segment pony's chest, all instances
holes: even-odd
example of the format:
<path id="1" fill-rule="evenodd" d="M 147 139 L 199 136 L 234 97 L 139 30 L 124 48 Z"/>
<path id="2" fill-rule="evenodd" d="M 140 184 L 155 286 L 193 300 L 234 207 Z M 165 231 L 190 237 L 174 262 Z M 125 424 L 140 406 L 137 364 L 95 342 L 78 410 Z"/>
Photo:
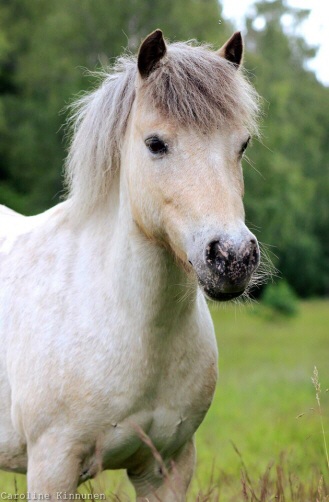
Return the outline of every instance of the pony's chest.
<path id="1" fill-rule="evenodd" d="M 164 461 L 168 460 L 177 450 L 191 438 L 203 417 L 198 413 L 192 413 L 187 410 L 158 407 L 151 411 L 145 411 L 139 412 L 128 417 L 120 423 L 113 423 L 111 427 L 100 440 L 100 449 L 102 452 L 102 468 L 108 469 L 119 468 L 132 468 L 144 462 L 146 458 L 153 459 L 158 451 Z"/>
<path id="2" fill-rule="evenodd" d="M 165 460 L 170 459 L 173 454 L 192 437 L 202 421 L 211 403 L 217 376 L 216 363 L 215 361 L 204 368 L 202 374 L 195 375 L 196 382 L 191 378 L 187 378 L 178 385 L 174 386 L 174 382 L 169 382 L 172 390 L 158 388 L 159 394 L 151 399 L 144 398 L 139 402 L 133 402 L 131 408 L 127 405 L 126 412 L 117 420 L 113 420 L 107 430 L 102 441 L 103 463 L 105 468 L 129 468 L 144 461 L 145 457 L 153 458 L 155 449 Z"/>
<path id="3" fill-rule="evenodd" d="M 202 418 L 197 416 L 185 416 L 177 410 L 159 407 L 151 411 L 145 411 L 136 413 L 128 417 L 119 423 L 113 423 L 108 429 L 98 436 L 90 456 L 86 457 L 82 464 L 80 482 L 90 479 L 102 469 L 127 469 L 132 472 L 140 470 L 141 466 L 146 466 L 155 472 L 159 464 L 159 454 L 164 463 L 169 465 L 176 451 L 190 439 Z"/>

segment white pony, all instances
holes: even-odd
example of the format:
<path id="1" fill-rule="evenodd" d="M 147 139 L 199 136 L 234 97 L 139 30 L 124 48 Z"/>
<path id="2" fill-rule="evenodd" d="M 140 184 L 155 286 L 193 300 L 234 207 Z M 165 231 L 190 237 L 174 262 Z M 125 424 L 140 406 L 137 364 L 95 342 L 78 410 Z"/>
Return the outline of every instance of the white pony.
<path id="1" fill-rule="evenodd" d="M 122 57 L 97 90 L 82 98 L 73 112 L 74 132 L 66 168 L 70 192 L 68 200 L 37 216 L 25 217 L 2 206 L 0 221 L 0 468 L 28 475 L 28 492 L 56 497 L 57 492 L 75 495 L 78 484 L 106 469 L 126 469 L 139 500 L 184 500 L 195 463 L 194 435 L 211 404 L 217 377 L 217 351 L 213 326 L 204 295 L 219 301 L 235 298 L 244 291 L 259 263 L 259 249 L 255 236 L 244 226 L 242 157 L 251 135 L 256 133 L 257 95 L 239 70 L 242 53 L 242 39 L 238 32 L 216 53 L 205 47 L 182 43 L 167 45 L 158 29 L 143 41 L 137 59 Z M 148 445 L 152 442 L 162 461 Z"/>

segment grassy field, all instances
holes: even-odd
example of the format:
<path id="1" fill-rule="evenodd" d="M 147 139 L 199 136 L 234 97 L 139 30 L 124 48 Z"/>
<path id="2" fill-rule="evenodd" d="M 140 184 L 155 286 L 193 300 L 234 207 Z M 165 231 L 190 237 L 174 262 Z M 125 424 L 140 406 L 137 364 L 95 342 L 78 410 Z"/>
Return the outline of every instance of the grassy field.
<path id="1" fill-rule="evenodd" d="M 260 306 L 240 306 L 228 305 L 211 307 L 218 339 L 220 379 L 213 404 L 197 435 L 198 460 L 196 473 L 188 500 L 208 500 L 234 501 L 253 500 L 320 500 L 327 500 L 324 495 L 316 497 L 307 493 L 312 485 L 316 492 L 322 472 L 324 485 L 329 482 L 329 471 L 326 461 L 320 415 L 312 382 L 314 366 L 318 369 L 322 391 L 320 395 L 323 421 L 325 431 L 329 430 L 329 368 L 329 301 L 310 301 L 301 304 L 299 316 L 291 318 L 273 317 Z M 123 472 L 102 474 L 95 482 L 95 491 L 104 490 L 108 494 L 120 490 L 120 500 L 132 500 L 132 492 Z M 0 489 L 15 492 L 14 476 L 10 474 L 0 473 Z M 267 492 L 262 499 L 260 481 L 261 476 L 268 489 L 279 490 L 281 482 L 285 496 L 273 498 Z M 17 475 L 18 492 L 25 490 L 25 478 Z M 201 497 L 200 492 L 206 493 L 210 486 L 215 489 L 209 497 Z M 249 476 L 243 473 L 242 462 L 235 448 L 240 452 Z M 264 473 L 268 473 L 273 480 L 269 481 Z M 251 494 L 250 483 L 256 494 Z M 274 464 L 270 472 L 267 466 Z"/>

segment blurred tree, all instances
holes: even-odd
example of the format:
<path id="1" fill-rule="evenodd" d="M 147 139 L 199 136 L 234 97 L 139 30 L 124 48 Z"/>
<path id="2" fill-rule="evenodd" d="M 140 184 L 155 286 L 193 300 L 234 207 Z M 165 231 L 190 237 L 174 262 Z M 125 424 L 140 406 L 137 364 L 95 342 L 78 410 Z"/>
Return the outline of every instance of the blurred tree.
<path id="1" fill-rule="evenodd" d="M 250 152 L 251 162 L 261 173 L 261 177 L 253 169 L 245 168 L 247 218 L 261 227 L 257 233 L 261 240 L 272 245 L 274 253 L 278 256 L 277 267 L 299 294 L 305 296 L 329 292 L 329 227 L 328 200 L 329 188 L 328 165 L 329 91 L 316 80 L 314 74 L 305 69 L 305 62 L 316 53 L 298 34 L 298 26 L 308 15 L 310 11 L 288 7 L 284 0 L 255 2 L 255 15 L 246 20 L 247 32 L 246 43 L 248 52 L 247 63 L 257 89 L 264 98 L 266 114 L 262 127 L 262 144 L 257 144 Z M 283 31 L 282 20 L 284 16 L 289 17 L 291 29 L 289 36 Z"/>

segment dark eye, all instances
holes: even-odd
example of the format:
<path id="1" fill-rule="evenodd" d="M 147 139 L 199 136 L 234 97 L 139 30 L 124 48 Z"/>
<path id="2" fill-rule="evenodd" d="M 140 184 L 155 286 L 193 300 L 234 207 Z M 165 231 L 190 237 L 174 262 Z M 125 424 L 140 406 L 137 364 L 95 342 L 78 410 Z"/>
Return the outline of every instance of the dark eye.
<path id="1" fill-rule="evenodd" d="M 167 153 L 168 149 L 168 147 L 166 143 L 158 137 L 157 136 L 153 136 L 148 138 L 145 140 L 145 143 L 150 152 L 154 154 L 162 154 Z"/>
<path id="2" fill-rule="evenodd" d="M 247 148 L 251 138 L 250 135 L 247 140 L 242 146 L 240 150 L 240 156 L 243 155 L 243 154 Z"/>

